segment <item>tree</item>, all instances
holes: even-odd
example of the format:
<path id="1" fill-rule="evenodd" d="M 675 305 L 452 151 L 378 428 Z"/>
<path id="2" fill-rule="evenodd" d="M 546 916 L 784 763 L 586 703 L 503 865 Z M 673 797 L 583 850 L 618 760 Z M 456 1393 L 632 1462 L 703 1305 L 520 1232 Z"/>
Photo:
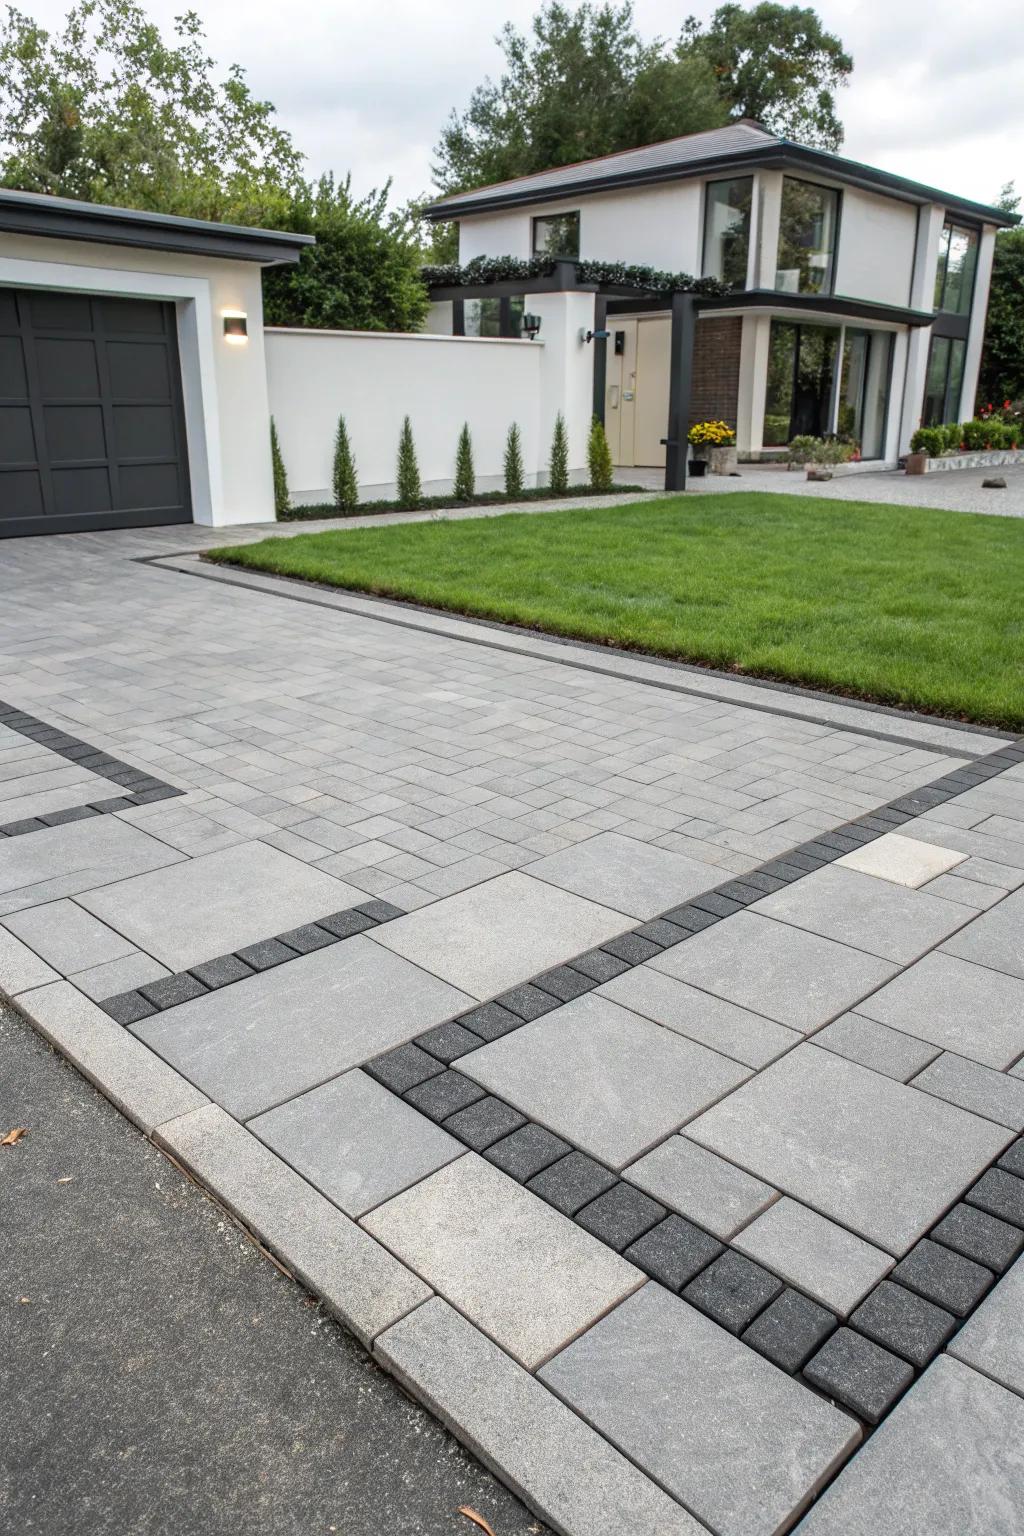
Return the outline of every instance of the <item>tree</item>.
<path id="1" fill-rule="evenodd" d="M 983 352 L 978 387 L 978 402 L 1001 406 L 1006 399 L 1016 402 L 1024 399 L 1024 228 L 1004 230 L 996 237 Z"/>
<path id="2" fill-rule="evenodd" d="M 350 513 L 358 507 L 359 491 L 356 465 L 349 438 L 344 415 L 339 415 L 334 450 L 332 480 L 335 507 Z"/>
<path id="3" fill-rule="evenodd" d="M 684 26 L 679 46 L 680 56 L 702 56 L 713 70 L 721 99 L 732 117 L 754 119 L 784 138 L 831 150 L 839 149 L 844 133 L 836 112 L 835 91 L 847 83 L 854 63 L 837 36 L 825 30 L 815 10 L 794 5 L 788 6 L 766 0 L 748 10 L 735 2 L 718 7 L 706 29 L 691 16 Z"/>
<path id="4" fill-rule="evenodd" d="M 344 329 L 410 331 L 421 328 L 430 302 L 419 272 L 422 259 L 412 216 L 407 212 L 388 213 L 389 185 L 358 200 L 352 195 L 349 177 L 336 184 L 332 175 L 325 175 L 314 185 L 304 187 L 291 199 L 286 228 L 316 235 L 316 244 L 303 252 L 298 263 L 270 269 L 263 275 L 265 318 L 269 325 Z"/>
<path id="5" fill-rule="evenodd" d="M 216 79 L 198 15 L 188 11 L 173 22 L 173 39 L 166 42 L 136 0 L 81 0 L 68 11 L 62 32 L 52 34 L 12 7 L 0 23 L 0 181 L 9 187 L 174 214 L 269 226 L 282 223 L 301 169 L 301 157 L 287 133 L 275 122 L 273 105 L 252 96 L 241 68 L 231 65 L 225 79 Z"/>
<path id="6" fill-rule="evenodd" d="M 569 487 L 568 445 L 565 421 L 560 411 L 556 417 L 552 441 L 549 464 L 549 489 L 556 495 L 566 494 Z"/>
<path id="7" fill-rule="evenodd" d="M 509 428 L 506 440 L 503 465 L 505 494 L 511 497 L 520 497 L 524 489 L 524 476 L 520 432 L 517 424 L 513 423 Z"/>
<path id="8" fill-rule="evenodd" d="M 406 414 L 401 428 L 397 463 L 396 484 L 397 499 L 401 507 L 408 509 L 416 507 L 422 499 L 422 488 L 410 419 Z"/>
<path id="9" fill-rule="evenodd" d="M 468 423 L 464 423 L 458 438 L 453 493 L 455 499 L 471 501 L 475 494 L 475 474 L 471 439 Z"/>
<path id="10" fill-rule="evenodd" d="M 270 420 L 270 439 L 275 510 L 278 518 L 290 511 L 290 496 L 286 471 L 273 418 Z"/>
<path id="11" fill-rule="evenodd" d="M 614 481 L 614 474 L 611 453 L 604 427 L 599 418 L 594 415 L 588 442 L 588 464 L 590 483 L 593 490 L 604 492 L 611 491 Z"/>

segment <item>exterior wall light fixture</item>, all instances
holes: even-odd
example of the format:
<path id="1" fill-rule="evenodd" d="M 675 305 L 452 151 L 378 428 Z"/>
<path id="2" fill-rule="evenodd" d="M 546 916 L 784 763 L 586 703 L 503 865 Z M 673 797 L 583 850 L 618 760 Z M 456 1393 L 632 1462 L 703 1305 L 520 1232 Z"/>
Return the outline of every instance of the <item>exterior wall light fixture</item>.
<path id="1" fill-rule="evenodd" d="M 527 335 L 531 341 L 539 334 L 541 327 L 541 316 L 534 314 L 524 313 L 522 317 L 522 323 L 521 327 L 523 334 Z"/>
<path id="2" fill-rule="evenodd" d="M 585 330 L 581 328 L 579 335 L 580 343 L 584 345 L 593 341 L 598 340 L 606 341 L 610 336 L 610 331 L 606 329 L 592 330 Z"/>
<path id="3" fill-rule="evenodd" d="M 223 332 L 226 342 L 237 345 L 246 343 L 248 339 L 246 314 L 239 312 L 228 312 L 223 315 Z"/>

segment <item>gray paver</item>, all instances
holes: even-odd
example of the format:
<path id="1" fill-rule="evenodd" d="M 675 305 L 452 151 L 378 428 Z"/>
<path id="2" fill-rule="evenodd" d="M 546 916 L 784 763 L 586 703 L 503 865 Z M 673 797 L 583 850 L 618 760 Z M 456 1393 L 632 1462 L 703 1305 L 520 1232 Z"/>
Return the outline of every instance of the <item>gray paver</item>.
<path id="1" fill-rule="evenodd" d="M 680 1299 L 656 1285 L 647 1285 L 548 1364 L 539 1374 L 570 1404 L 720 1536 L 767 1536 L 785 1528 L 861 1438 L 855 1421 L 820 1400 Z"/>
<path id="2" fill-rule="evenodd" d="M 689 1218 L 719 1238 L 727 1240 L 778 1198 L 777 1190 L 681 1135 L 671 1137 L 625 1169 L 625 1177 L 678 1213 Z"/>
<path id="3" fill-rule="evenodd" d="M 802 1044 L 689 1125 L 687 1135 L 891 1253 L 901 1256 L 1008 1142 L 1012 1133 L 810 1044 Z"/>
<path id="4" fill-rule="evenodd" d="M 429 1297 L 428 1287 L 219 1107 L 212 1104 L 161 1125 L 157 1139 L 190 1169 L 318 1295 L 366 1343 Z"/>
<path id="5" fill-rule="evenodd" d="M 949 1347 L 949 1353 L 1024 1397 L 1024 1327 L 1020 1324 L 1024 1313 L 1024 1263 L 1018 1261 L 999 1282 L 961 1329 Z"/>
<path id="6" fill-rule="evenodd" d="M 66 976 L 129 956 L 136 950 L 132 943 L 88 913 L 75 901 L 64 899 L 25 909 L 5 919 L 3 926 L 27 944 L 60 973 Z"/>
<path id="7" fill-rule="evenodd" d="M 903 965 L 917 958 L 971 919 L 971 914 L 961 905 L 833 865 L 817 871 L 762 900 L 758 905 L 758 913 Z"/>
<path id="8" fill-rule="evenodd" d="M 92 1000 L 99 1002 L 170 974 L 166 968 L 140 951 L 133 951 L 124 958 L 74 974 L 69 977 L 76 987 Z"/>
<path id="9" fill-rule="evenodd" d="M 162 1013 L 135 1026 L 135 1033 L 206 1093 L 240 1118 L 248 1118 L 367 1060 L 465 1008 L 467 996 L 360 935 Z"/>
<path id="10" fill-rule="evenodd" d="M 33 833 L 24 837 L 7 839 L 0 843 L 0 914 L 9 914 L 48 900 L 85 892 L 99 885 L 181 862 L 186 856 L 115 816 L 98 816 L 91 819 Z"/>
<path id="11" fill-rule="evenodd" d="M 1024 978 L 1024 947 L 1021 943 L 1021 933 L 1024 922 L 1024 892 L 1016 892 L 973 922 L 965 933 L 959 934 L 942 946 L 944 952 L 1019 978 Z"/>
<path id="12" fill-rule="evenodd" d="M 814 1044 L 901 1082 L 906 1082 L 940 1054 L 938 1048 L 899 1030 L 893 1029 L 855 1011 L 833 1021 L 815 1034 Z"/>
<path id="13" fill-rule="evenodd" d="M 1024 981 L 940 951 L 926 956 L 859 1005 L 856 1011 L 955 1053 L 1001 1070 L 1009 1066 L 1024 1050 Z"/>
<path id="14" fill-rule="evenodd" d="M 1024 1129 L 1024 1082 L 949 1052 L 942 1054 L 912 1081 L 912 1086 L 1019 1132 Z"/>
<path id="15" fill-rule="evenodd" d="M 362 893 L 286 854 L 261 843 L 246 843 L 195 858 L 173 868 L 118 883 L 81 897 L 82 905 L 175 971 L 245 946 L 359 901 Z"/>
<path id="16" fill-rule="evenodd" d="M 436 1297 L 378 1337 L 374 1353 L 398 1379 L 477 1452 L 540 1516 L 558 1529 L 591 1536 L 673 1536 L 704 1536 L 704 1528 L 584 1421 L 441 1299 Z"/>
<path id="17" fill-rule="evenodd" d="M 420 965 L 482 1001 L 599 943 L 630 926 L 630 917 L 514 871 L 373 930 L 372 940 Z"/>
<path id="18" fill-rule="evenodd" d="M 524 1366 L 534 1368 L 642 1282 L 641 1273 L 496 1168 L 471 1152 L 364 1217 L 364 1227 Z"/>
<path id="19" fill-rule="evenodd" d="M 723 876 L 720 868 L 610 830 L 540 860 L 530 866 L 530 875 L 640 919 L 647 919 L 721 883 Z"/>
<path id="20" fill-rule="evenodd" d="M 896 968 L 888 962 L 811 933 L 743 911 L 648 962 L 654 968 L 801 1032 L 812 1030 L 853 1006 L 895 974 Z"/>
<path id="21" fill-rule="evenodd" d="M 248 1128 L 347 1214 L 356 1218 L 464 1153 L 463 1146 L 443 1130 L 360 1071 L 350 1072 L 250 1121 Z"/>
<path id="22" fill-rule="evenodd" d="M 792 1199 L 783 1197 L 747 1226 L 733 1240 L 736 1247 L 841 1315 L 847 1315 L 893 1266 L 892 1257 Z"/>
<path id="23" fill-rule="evenodd" d="M 1024 1504 L 1024 1401 L 947 1355 L 937 1359 L 844 1472 L 824 1494 L 799 1528 L 800 1536 L 938 1536 L 962 1536 L 967 1531 L 984 1531 L 986 1536 L 1020 1536 L 1020 1511 Z"/>
<path id="24" fill-rule="evenodd" d="M 461 1059 L 461 1071 L 585 1151 L 618 1169 L 749 1076 L 745 1068 L 620 1007 L 608 999 L 588 994 Z"/>
<path id="25" fill-rule="evenodd" d="M 601 994 L 662 1025 L 753 1068 L 760 1068 L 796 1044 L 800 1037 L 798 1033 L 716 996 L 693 987 L 645 964 L 637 967 L 600 987 Z"/>
<path id="26" fill-rule="evenodd" d="M 60 979 L 58 973 L 50 966 L 32 949 L 12 934 L 0 927 L 0 990 L 11 997 L 32 988 L 36 988 Z"/>

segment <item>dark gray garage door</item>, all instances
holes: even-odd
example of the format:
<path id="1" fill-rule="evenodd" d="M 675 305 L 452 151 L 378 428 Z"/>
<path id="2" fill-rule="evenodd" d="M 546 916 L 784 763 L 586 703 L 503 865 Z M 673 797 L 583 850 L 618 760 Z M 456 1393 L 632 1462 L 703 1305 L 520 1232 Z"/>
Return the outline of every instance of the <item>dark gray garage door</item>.
<path id="1" fill-rule="evenodd" d="M 0 537 L 187 522 L 191 516 L 174 306 L 154 301 L 0 288 Z"/>

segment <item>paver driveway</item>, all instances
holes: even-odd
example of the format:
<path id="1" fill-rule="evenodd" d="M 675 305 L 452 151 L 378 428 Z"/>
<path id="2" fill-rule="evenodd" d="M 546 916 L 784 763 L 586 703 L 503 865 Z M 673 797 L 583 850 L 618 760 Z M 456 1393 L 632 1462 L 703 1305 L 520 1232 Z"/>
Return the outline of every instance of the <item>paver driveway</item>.
<path id="1" fill-rule="evenodd" d="M 1024 1207 L 1024 749 L 1005 738 L 248 576 L 201 570 L 191 553 L 211 536 L 179 529 L 19 542 L 0 547 L 6 597 L 0 627 L 0 986 L 45 1033 L 266 1241 L 393 1370 L 561 1531 L 767 1533 L 790 1529 L 813 1502 L 807 1530 L 957 1531 L 973 1529 L 1024 1530 L 1019 1329 Z M 948 1455 L 922 1453 L 955 1418 Z"/>

